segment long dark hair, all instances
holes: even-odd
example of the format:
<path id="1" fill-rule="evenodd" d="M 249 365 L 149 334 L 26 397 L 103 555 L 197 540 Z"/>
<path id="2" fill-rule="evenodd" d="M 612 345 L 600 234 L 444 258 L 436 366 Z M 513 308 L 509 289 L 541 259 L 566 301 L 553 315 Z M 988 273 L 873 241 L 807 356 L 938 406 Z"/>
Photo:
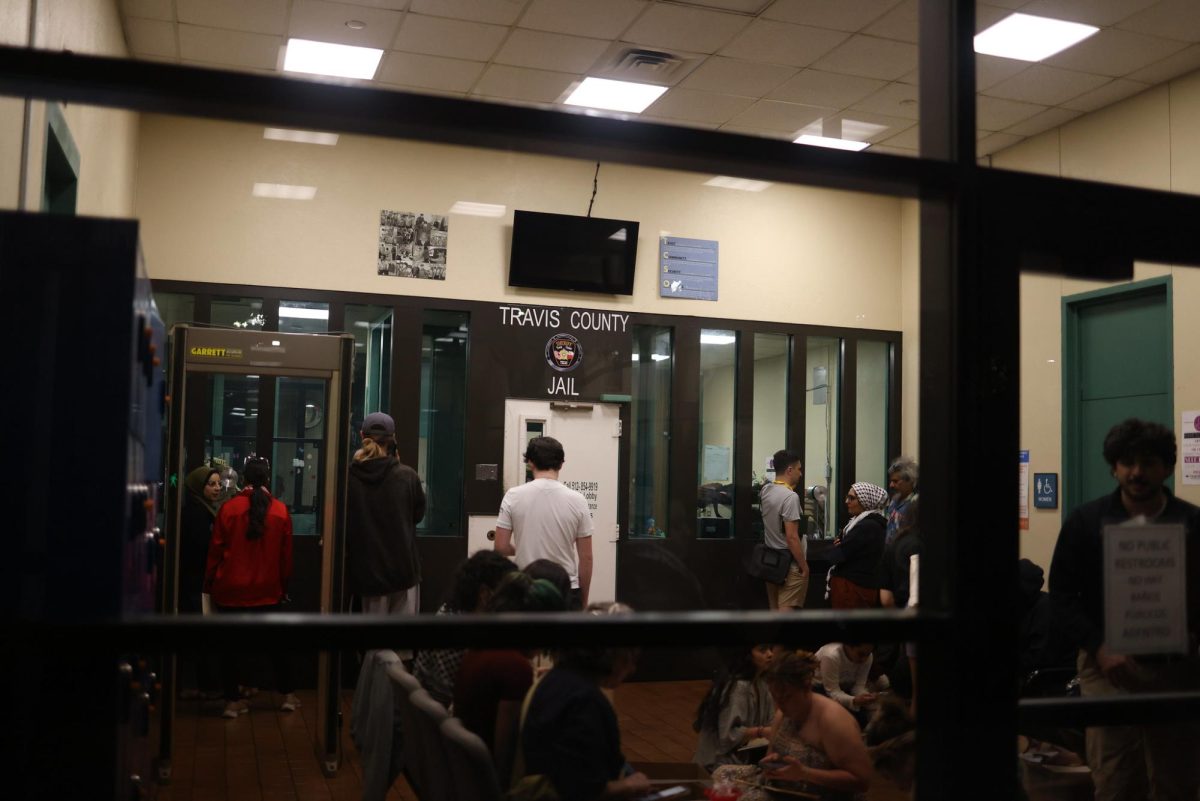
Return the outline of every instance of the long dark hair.
<path id="1" fill-rule="evenodd" d="M 265 518 L 272 499 L 266 488 L 270 480 L 270 468 L 267 460 L 260 458 L 252 458 L 247 460 L 243 475 L 245 484 L 253 489 L 250 496 L 249 519 L 249 525 L 246 536 L 248 540 L 257 540 L 263 536 Z"/>
<path id="2" fill-rule="evenodd" d="M 720 713 L 727 703 L 734 686 L 738 681 L 753 681 L 758 670 L 753 660 L 753 647 L 745 647 L 734 652 L 726 665 L 713 680 L 711 686 L 697 708 L 696 718 L 693 724 L 693 730 L 699 732 L 706 729 L 717 730 Z"/>

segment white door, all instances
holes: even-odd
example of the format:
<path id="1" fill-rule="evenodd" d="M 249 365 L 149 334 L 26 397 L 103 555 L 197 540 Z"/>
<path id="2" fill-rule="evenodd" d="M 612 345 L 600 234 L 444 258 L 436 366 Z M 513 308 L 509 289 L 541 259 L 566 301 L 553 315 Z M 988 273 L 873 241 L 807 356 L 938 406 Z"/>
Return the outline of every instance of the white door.
<path id="1" fill-rule="evenodd" d="M 589 602 L 616 600 L 616 545 L 619 533 L 617 519 L 618 463 L 620 429 L 619 406 L 615 404 L 508 399 L 505 406 L 505 444 L 503 479 L 505 491 L 527 481 L 523 453 L 529 440 L 538 436 L 552 436 L 563 444 L 565 460 L 559 479 L 565 484 L 581 492 L 588 501 L 593 523 L 592 543 L 594 564 Z"/>

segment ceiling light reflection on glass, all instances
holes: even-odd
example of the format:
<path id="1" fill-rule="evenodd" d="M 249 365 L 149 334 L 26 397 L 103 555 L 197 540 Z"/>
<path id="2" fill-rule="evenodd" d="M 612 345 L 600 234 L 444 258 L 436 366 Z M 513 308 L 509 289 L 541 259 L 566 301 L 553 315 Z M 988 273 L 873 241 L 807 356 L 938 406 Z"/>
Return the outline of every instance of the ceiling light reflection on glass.
<path id="1" fill-rule="evenodd" d="M 625 112 L 640 113 L 659 97 L 667 91 L 667 87 L 632 82 L 586 77 L 563 103 L 570 105 Z"/>
<path id="2" fill-rule="evenodd" d="M 268 127 L 264 129 L 263 139 L 329 146 L 333 146 L 337 144 L 339 138 L 338 134 L 322 132 Z"/>
<path id="3" fill-rule="evenodd" d="M 252 194 L 257 197 L 293 200 L 312 200 L 315 196 L 318 187 L 312 186 L 294 185 L 270 183 L 255 183 L 252 190 Z"/>
<path id="4" fill-rule="evenodd" d="M 327 320 L 329 315 L 328 309 L 287 306 L 281 305 L 279 309 L 279 317 L 284 318 Z"/>
<path id="5" fill-rule="evenodd" d="M 978 53 L 1031 62 L 1041 61 L 1074 45 L 1095 34 L 1099 29 L 1091 25 L 1019 13 L 1014 13 L 974 37 L 974 49 Z"/>
<path id="6" fill-rule="evenodd" d="M 467 201 L 456 201 L 449 210 L 449 213 L 473 216 L 490 217 L 502 217 L 506 212 L 506 205 L 501 205 Z"/>
<path id="7" fill-rule="evenodd" d="M 706 186 L 752 192 L 760 192 L 771 186 L 770 182 L 726 176 L 716 176 L 703 183 Z"/>
<path id="8" fill-rule="evenodd" d="M 373 78 L 383 53 L 382 49 L 368 48 L 293 38 L 288 40 L 283 71 L 368 80 Z"/>

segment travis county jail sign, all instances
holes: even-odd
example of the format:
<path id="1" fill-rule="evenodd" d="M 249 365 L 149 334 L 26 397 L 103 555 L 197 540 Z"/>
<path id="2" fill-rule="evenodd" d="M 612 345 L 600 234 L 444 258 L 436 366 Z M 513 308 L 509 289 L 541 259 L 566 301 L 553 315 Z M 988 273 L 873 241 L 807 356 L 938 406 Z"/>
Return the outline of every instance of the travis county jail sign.
<path id="1" fill-rule="evenodd" d="M 496 358 L 510 367 L 510 395 L 572 399 L 587 397 L 598 400 L 603 394 L 625 394 L 624 382 L 628 374 L 632 344 L 629 314 L 596 310 L 504 305 L 498 307 L 502 342 L 492 344 Z"/>
<path id="2" fill-rule="evenodd" d="M 1127 523 L 1120 525 L 1109 525 L 1104 527 L 1105 644 L 1112 652 L 1129 655 L 1185 653 L 1188 648 L 1185 573 L 1185 527 L 1181 524 L 1159 524 L 1139 525 Z"/>

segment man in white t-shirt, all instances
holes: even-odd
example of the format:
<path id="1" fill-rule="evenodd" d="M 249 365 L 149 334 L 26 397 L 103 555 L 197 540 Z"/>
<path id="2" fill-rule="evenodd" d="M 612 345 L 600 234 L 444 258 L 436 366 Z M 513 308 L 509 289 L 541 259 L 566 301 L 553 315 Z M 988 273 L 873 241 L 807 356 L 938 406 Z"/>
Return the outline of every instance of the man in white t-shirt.
<path id="1" fill-rule="evenodd" d="M 529 482 L 508 490 L 502 501 L 495 533 L 494 550 L 506 556 L 515 556 L 520 569 L 539 559 L 548 559 L 563 567 L 571 577 L 572 597 L 567 599 L 569 608 L 581 609 L 587 606 L 593 566 L 592 541 L 593 525 L 587 501 L 582 494 L 562 484 L 558 478 L 564 459 L 564 449 L 560 442 L 550 437 L 537 437 L 529 441 L 524 457 L 533 477 Z"/>

